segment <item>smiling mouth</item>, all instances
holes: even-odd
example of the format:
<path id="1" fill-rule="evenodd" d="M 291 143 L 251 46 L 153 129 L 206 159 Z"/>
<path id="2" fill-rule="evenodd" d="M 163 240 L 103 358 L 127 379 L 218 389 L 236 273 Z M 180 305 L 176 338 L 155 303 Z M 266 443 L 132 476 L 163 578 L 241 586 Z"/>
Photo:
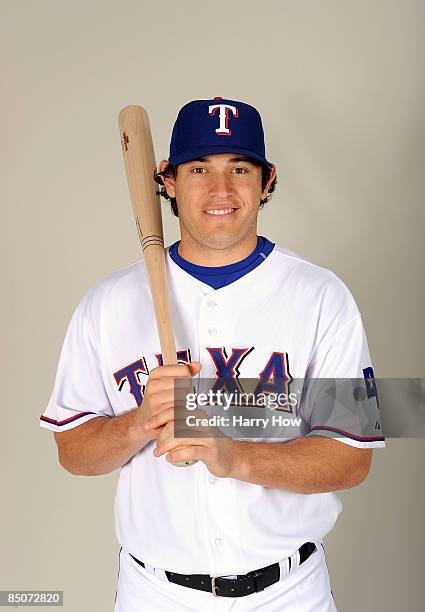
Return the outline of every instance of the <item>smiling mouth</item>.
<path id="1" fill-rule="evenodd" d="M 230 214 L 236 210 L 235 208 L 229 208 L 227 209 L 214 209 L 203 211 L 206 213 L 212 215 L 226 215 Z"/>

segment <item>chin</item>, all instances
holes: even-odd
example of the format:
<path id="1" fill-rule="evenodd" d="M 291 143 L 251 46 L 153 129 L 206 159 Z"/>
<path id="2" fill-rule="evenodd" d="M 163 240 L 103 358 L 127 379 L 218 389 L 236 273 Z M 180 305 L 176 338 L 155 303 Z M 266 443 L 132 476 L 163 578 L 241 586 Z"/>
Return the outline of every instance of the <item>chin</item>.
<path id="1" fill-rule="evenodd" d="M 224 235 L 220 234 L 207 237 L 199 241 L 207 247 L 211 249 L 223 250 L 231 248 L 239 244 L 239 242 L 234 234 L 230 235 Z"/>

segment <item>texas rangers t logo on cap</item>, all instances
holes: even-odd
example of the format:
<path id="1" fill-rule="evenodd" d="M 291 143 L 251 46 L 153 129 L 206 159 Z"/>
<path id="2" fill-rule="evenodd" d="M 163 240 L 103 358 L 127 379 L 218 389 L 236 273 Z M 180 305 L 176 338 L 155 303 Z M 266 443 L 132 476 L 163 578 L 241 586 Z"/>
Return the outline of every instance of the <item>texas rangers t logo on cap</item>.
<path id="1" fill-rule="evenodd" d="M 209 106 L 209 115 L 213 117 L 216 113 L 217 109 L 219 109 L 219 121 L 220 119 L 219 127 L 215 131 L 217 135 L 221 135 L 230 136 L 232 133 L 228 126 L 229 115 L 229 111 L 231 111 L 234 117 L 238 118 L 238 111 L 237 107 L 231 105 L 225 104 L 217 104 Z"/>

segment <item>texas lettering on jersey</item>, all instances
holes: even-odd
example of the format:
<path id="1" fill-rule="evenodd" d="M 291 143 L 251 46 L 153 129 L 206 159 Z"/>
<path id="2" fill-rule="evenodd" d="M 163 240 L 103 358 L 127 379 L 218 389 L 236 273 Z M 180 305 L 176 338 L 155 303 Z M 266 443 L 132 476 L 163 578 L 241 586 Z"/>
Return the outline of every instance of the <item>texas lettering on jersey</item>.
<path id="1" fill-rule="evenodd" d="M 241 384 L 240 377 L 243 372 L 243 363 L 246 357 L 255 351 L 255 347 L 245 348 L 231 348 L 230 352 L 224 347 L 205 347 L 215 369 L 215 380 L 211 388 L 214 393 L 218 391 L 237 394 L 245 391 Z M 293 379 L 289 371 L 289 358 L 287 353 L 274 351 L 263 366 L 258 368 L 258 381 L 252 392 L 255 396 L 272 393 L 288 398 L 290 385 Z M 149 370 L 145 356 L 138 359 L 123 367 L 113 374 L 119 391 L 129 390 L 138 405 L 142 404 L 145 388 L 143 381 L 143 376 L 149 376 Z M 177 351 L 177 360 L 179 364 L 186 364 L 191 363 L 190 348 Z M 156 363 L 154 367 L 163 366 L 163 354 L 155 354 Z M 284 403 L 281 409 L 291 412 L 291 405 Z"/>

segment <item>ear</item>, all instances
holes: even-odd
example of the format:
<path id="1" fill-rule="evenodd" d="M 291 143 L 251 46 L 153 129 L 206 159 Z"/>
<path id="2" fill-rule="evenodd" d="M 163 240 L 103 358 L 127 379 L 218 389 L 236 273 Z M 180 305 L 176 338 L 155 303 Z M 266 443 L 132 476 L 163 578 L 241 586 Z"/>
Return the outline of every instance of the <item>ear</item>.
<path id="1" fill-rule="evenodd" d="M 273 181 L 276 178 L 277 174 L 276 167 L 273 163 L 269 179 L 262 194 L 262 199 L 266 199 L 268 195 L 268 191 Z"/>
<path id="2" fill-rule="evenodd" d="M 175 180 L 174 177 L 170 176 L 166 177 L 162 177 L 164 184 L 164 185 L 168 195 L 173 198 L 175 197 L 175 193 L 174 184 Z M 159 169 L 161 173 L 164 171 L 168 164 L 168 160 L 162 160 L 159 165 Z"/>

